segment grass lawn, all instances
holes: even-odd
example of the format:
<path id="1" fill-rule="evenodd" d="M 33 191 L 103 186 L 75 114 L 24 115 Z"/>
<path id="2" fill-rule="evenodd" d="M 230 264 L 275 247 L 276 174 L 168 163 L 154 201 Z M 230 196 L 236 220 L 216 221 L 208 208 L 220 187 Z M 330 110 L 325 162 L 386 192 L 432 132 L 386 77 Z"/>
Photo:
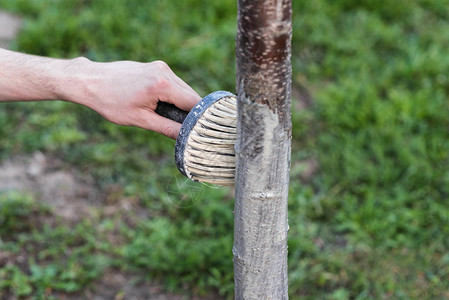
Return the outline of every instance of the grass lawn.
<path id="1" fill-rule="evenodd" d="M 289 212 L 289 292 L 292 299 L 449 299 L 449 91 L 449 0 L 403 0 L 387 1 L 325 0 L 305 1 L 293 0 L 293 141 Z M 178 173 L 173 160 L 174 142 L 150 132 L 113 125 L 86 108 L 66 103 L 5 103 L 0 105 L 0 162 L 38 152 L 58 160 L 79 178 L 89 178 L 99 195 L 96 205 L 87 216 L 70 223 L 57 215 L 53 207 L 35 196 L 11 189 L 0 191 L 0 298 L 51 299 L 80 295 L 87 299 L 106 273 L 133 274 L 137 285 L 159 283 L 165 291 L 194 296 L 233 298 L 232 240 L 233 230 L 233 198 L 231 190 L 186 183 Z M 17 0 L 1 2 L 0 8 L 25 16 L 23 30 L 13 46 L 15 50 L 56 57 L 75 57 L 81 55 L 97 61 L 126 60 L 150 61 L 162 58 L 182 78 L 202 95 L 217 90 L 235 90 L 234 44 L 236 25 L 236 1 L 179 0 L 175 1 L 104 0 L 98 1 Z M 126 291 L 118 290 L 116 297 L 126 297 Z"/>

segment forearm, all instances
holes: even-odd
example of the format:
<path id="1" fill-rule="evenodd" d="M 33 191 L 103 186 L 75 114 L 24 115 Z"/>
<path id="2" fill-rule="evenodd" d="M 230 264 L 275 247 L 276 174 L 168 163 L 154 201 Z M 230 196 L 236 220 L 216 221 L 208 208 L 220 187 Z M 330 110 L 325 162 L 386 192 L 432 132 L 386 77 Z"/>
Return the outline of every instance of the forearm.
<path id="1" fill-rule="evenodd" d="M 67 68 L 71 65 L 70 60 L 64 60 L 41 57 L 13 52 L 8 50 L 0 49 L 0 101 L 24 101 L 53 100 L 57 99 L 64 100 L 63 83 L 71 80 L 68 76 L 73 76 L 73 72 L 68 72 Z"/>

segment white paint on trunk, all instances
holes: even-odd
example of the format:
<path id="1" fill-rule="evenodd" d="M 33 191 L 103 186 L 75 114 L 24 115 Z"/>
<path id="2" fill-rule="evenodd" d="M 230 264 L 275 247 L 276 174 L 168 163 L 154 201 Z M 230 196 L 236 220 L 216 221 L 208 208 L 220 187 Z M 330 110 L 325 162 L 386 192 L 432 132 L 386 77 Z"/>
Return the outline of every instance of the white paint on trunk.
<path id="1" fill-rule="evenodd" d="M 235 280 L 240 289 L 236 293 L 236 299 L 287 299 L 287 236 L 288 228 L 287 217 L 288 177 L 288 173 L 290 158 L 290 140 L 289 133 L 285 131 L 279 121 L 279 117 L 266 105 L 246 101 L 239 104 L 238 113 L 239 117 L 244 119 L 250 117 L 254 122 L 238 123 L 237 129 L 240 134 L 236 144 L 237 167 L 236 197 L 242 201 L 236 203 L 235 215 L 236 221 L 234 246 Z M 254 135 L 254 126 L 263 131 Z"/>
<path id="2" fill-rule="evenodd" d="M 265 105 L 258 104 L 257 102 L 251 103 L 253 102 L 246 101 L 245 105 L 247 109 L 256 112 L 257 110 L 258 117 L 257 115 L 258 122 L 262 122 L 264 130 L 261 137 L 259 137 L 261 144 L 256 146 L 261 147 L 260 161 L 260 165 L 253 169 L 249 168 L 246 171 L 246 176 L 250 176 L 257 179 L 253 184 L 254 192 L 257 193 L 260 191 L 260 195 L 263 198 L 271 193 L 265 190 L 265 185 L 270 174 L 264 172 L 260 173 L 260 169 L 267 169 L 272 159 L 272 154 L 271 150 L 275 139 L 275 133 L 274 129 L 279 126 L 279 120 L 278 115 L 274 113 Z M 240 135 L 241 140 L 237 142 L 237 147 L 241 147 L 246 148 L 251 146 L 250 143 L 254 142 L 254 138 L 244 138 Z"/>

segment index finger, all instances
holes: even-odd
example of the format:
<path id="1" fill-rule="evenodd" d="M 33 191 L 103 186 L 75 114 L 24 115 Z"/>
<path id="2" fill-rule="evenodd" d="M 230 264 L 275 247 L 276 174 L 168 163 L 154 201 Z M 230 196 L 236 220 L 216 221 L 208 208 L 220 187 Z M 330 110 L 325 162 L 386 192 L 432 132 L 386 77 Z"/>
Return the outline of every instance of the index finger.
<path id="1" fill-rule="evenodd" d="M 182 109 L 190 111 L 201 99 L 201 98 L 197 92 L 185 82 L 174 73 L 171 73 L 173 82 L 179 86 L 180 88 L 184 90 L 186 94 L 184 98 L 180 101 L 178 101 L 182 99 L 173 99 L 176 101 L 174 104 Z"/>
<path id="2" fill-rule="evenodd" d="M 178 107 L 186 111 L 190 111 L 202 98 L 186 83 L 181 79 L 169 68 L 167 67 L 165 77 L 168 84 L 168 88 L 164 89 L 159 96 L 159 100 L 173 104 Z"/>

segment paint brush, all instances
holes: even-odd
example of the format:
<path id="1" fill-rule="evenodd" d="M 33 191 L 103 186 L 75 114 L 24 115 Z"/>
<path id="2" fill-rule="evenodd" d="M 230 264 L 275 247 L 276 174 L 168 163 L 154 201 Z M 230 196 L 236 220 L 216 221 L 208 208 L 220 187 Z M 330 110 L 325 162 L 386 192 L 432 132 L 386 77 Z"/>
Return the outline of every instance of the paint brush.
<path id="1" fill-rule="evenodd" d="M 159 102 L 155 112 L 160 115 L 182 124 L 175 146 L 175 161 L 178 168 L 181 173 L 193 181 L 202 182 L 226 186 L 233 185 L 235 181 L 235 153 L 234 148 L 236 137 L 236 98 L 234 94 L 224 91 L 218 91 L 210 94 L 203 98 L 190 112 L 186 112 L 169 103 Z"/>

